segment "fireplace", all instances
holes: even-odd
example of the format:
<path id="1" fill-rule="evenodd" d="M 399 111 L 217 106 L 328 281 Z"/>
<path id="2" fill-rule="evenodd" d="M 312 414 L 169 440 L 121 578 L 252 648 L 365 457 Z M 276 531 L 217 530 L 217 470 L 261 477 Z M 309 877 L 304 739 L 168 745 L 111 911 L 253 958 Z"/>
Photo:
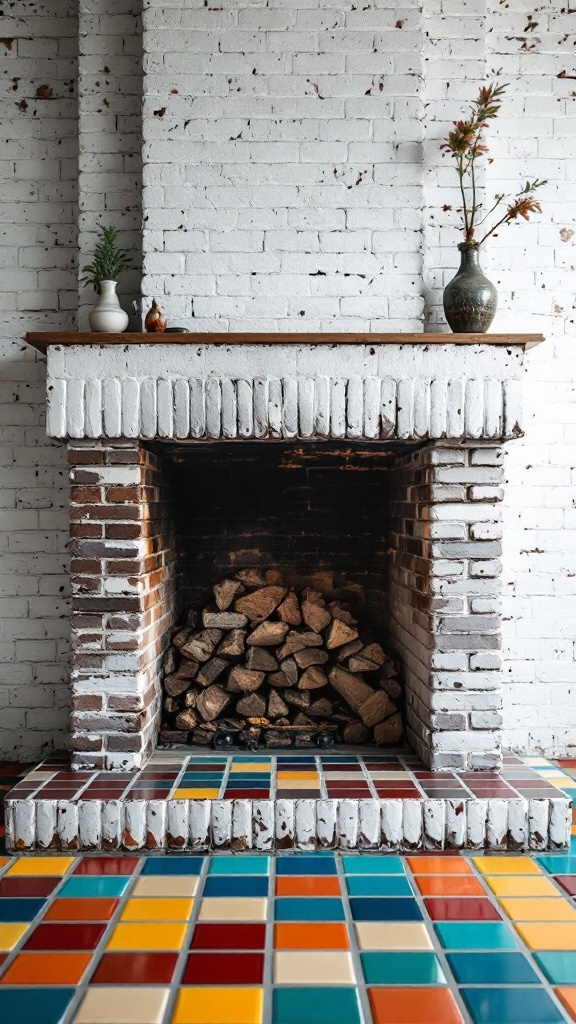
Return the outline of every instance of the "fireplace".
<path id="1" fill-rule="evenodd" d="M 73 627 L 71 748 L 74 767 L 141 768 L 157 745 L 162 715 L 162 660 L 183 609 L 198 602 L 232 567 L 276 570 L 289 586 L 313 586 L 331 600 L 342 599 L 401 666 L 407 741 L 430 768 L 466 771 L 501 767 L 500 582 L 502 443 L 520 434 L 519 382 L 525 339 L 428 336 L 303 337 L 207 336 L 187 336 L 126 345 L 86 336 L 85 343 L 49 346 L 48 431 L 68 441 L 70 466 Z"/>

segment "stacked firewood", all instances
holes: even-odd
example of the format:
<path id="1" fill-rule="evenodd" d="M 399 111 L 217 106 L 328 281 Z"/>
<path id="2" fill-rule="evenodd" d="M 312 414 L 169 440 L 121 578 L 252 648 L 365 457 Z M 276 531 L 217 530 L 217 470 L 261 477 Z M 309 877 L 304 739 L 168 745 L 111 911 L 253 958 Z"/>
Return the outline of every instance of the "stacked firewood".
<path id="1" fill-rule="evenodd" d="M 161 741 L 222 746 L 229 745 L 278 747 L 319 745 L 375 743 L 379 745 L 398 744 L 403 732 L 399 707 L 401 692 L 396 666 L 378 643 L 362 640 L 357 621 L 339 601 L 326 602 L 320 593 L 308 587 L 299 593 L 280 584 L 278 573 L 243 570 L 213 587 L 214 599 L 202 612 L 200 624 L 194 611 L 188 613 L 187 624 L 175 632 L 163 662 L 164 695 Z"/>

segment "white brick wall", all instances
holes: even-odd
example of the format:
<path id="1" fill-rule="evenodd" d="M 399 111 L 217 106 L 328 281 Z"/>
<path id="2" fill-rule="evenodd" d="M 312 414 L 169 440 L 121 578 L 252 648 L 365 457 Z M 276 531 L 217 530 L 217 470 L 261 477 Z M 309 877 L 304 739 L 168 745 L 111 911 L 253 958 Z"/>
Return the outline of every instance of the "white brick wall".
<path id="1" fill-rule="evenodd" d="M 438 141 L 484 75 L 501 71 L 509 95 L 492 135 L 489 191 L 535 176 L 548 178 L 542 218 L 502 230 L 482 259 L 501 293 L 495 330 L 541 330 L 549 340 L 529 354 L 526 378 L 527 437 L 509 445 L 506 469 L 504 573 L 505 740 L 526 749 L 559 753 L 573 748 L 576 734 L 576 667 L 573 624 L 576 600 L 576 358 L 574 351 L 575 144 L 573 83 L 559 73 L 573 74 L 574 15 L 522 0 L 431 0 L 398 8 L 389 0 L 258 0 L 208 7 L 203 0 L 148 0 L 145 13 L 144 203 L 145 293 L 162 299 L 172 320 L 203 330 L 419 330 L 425 301 L 428 330 L 442 323 L 440 291 L 455 269 L 457 237 L 443 204 L 458 205 L 453 173 L 437 152 Z M 139 27 L 129 0 L 56 0 L 52 3 L 23 2 L 3 12 L 0 52 L 3 68 L 4 147 L 0 163 L 4 208 L 0 278 L 4 316 L 1 338 L 0 645 L 0 752 L 33 755 L 65 734 L 67 697 L 66 530 L 63 452 L 43 438 L 44 366 L 19 341 L 26 328 L 74 327 L 78 305 L 83 325 L 91 295 L 77 292 L 77 242 L 82 266 L 97 222 L 113 222 L 121 229 L 123 244 L 137 248 L 139 209 Z M 136 293 L 138 270 L 123 281 L 126 299 Z M 80 49 L 80 118 L 74 90 Z M 77 138 L 82 152 L 77 196 Z"/>

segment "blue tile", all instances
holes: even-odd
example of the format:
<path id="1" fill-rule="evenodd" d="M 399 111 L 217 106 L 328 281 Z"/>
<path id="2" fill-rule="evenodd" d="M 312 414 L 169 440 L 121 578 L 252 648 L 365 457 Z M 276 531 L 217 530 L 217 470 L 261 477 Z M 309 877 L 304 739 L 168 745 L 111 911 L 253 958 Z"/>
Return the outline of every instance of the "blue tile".
<path id="1" fill-rule="evenodd" d="M 212 897 L 262 897 L 268 895 L 269 879 L 265 876 L 214 876 L 207 878 L 202 895 Z"/>
<path id="2" fill-rule="evenodd" d="M 550 982 L 556 985 L 571 985 L 576 983 L 576 951 L 548 951 L 534 954 L 535 959 Z"/>
<path id="3" fill-rule="evenodd" d="M 383 875 L 361 876 L 347 876 L 346 883 L 348 891 L 351 896 L 414 896 L 409 880 L 403 875 Z"/>
<path id="4" fill-rule="evenodd" d="M 282 765 L 316 764 L 315 757 L 311 755 L 309 756 L 301 755 L 303 756 L 297 756 L 279 755 L 277 758 L 277 764 Z"/>
<path id="5" fill-rule="evenodd" d="M 58 897 L 120 897 L 125 891 L 132 880 L 132 876 L 73 876 L 68 879 L 58 893 Z"/>
<path id="6" fill-rule="evenodd" d="M 142 871 L 142 875 L 200 875 L 204 861 L 204 857 L 182 856 L 176 854 L 171 856 L 151 857 L 147 858 Z"/>
<path id="7" fill-rule="evenodd" d="M 461 984 L 476 985 L 539 985 L 541 981 L 528 960 L 521 952 L 479 952 L 461 952 L 448 954 L 447 959 L 456 979 Z"/>
<path id="8" fill-rule="evenodd" d="M 557 875 L 576 875 L 576 856 L 564 855 L 551 855 L 534 858 L 536 862 L 552 874 Z"/>
<path id="9" fill-rule="evenodd" d="M 256 789 L 265 788 L 269 788 L 270 782 L 270 775 L 244 775 L 236 774 L 228 778 L 226 785 L 226 789 L 239 789 L 252 788 Z"/>
<path id="10" fill-rule="evenodd" d="M 273 1005 L 272 1024 L 361 1024 L 357 990 L 351 987 L 323 987 L 277 987 L 273 994 Z"/>
<path id="11" fill-rule="evenodd" d="M 342 859 L 343 867 L 346 875 L 370 875 L 405 874 L 405 867 L 401 858 L 394 855 L 374 855 L 368 855 L 344 856 Z"/>
<path id="12" fill-rule="evenodd" d="M 354 921 L 420 921 L 424 918 L 415 899 L 390 897 L 372 898 L 352 897 L 349 901 Z"/>
<path id="13" fill-rule="evenodd" d="M 240 856 L 228 855 L 210 858 L 209 875 L 268 875 L 270 870 L 270 858 L 266 856 L 250 855 L 244 854 Z"/>
<path id="14" fill-rule="evenodd" d="M 314 898 L 298 897 L 284 897 L 275 899 L 275 921 L 299 921 L 304 922 L 345 921 L 344 907 L 340 898 L 320 897 Z"/>
<path id="15" fill-rule="evenodd" d="M 333 855 L 329 857 L 324 857 L 314 854 L 313 856 L 297 855 L 290 857 L 279 857 L 277 860 L 276 873 L 279 875 L 333 875 L 337 874 L 336 864 Z"/>
<path id="16" fill-rule="evenodd" d="M 31 922 L 43 908 L 47 901 L 41 898 L 28 898 L 0 898 L 0 922 Z"/>
<path id="17" fill-rule="evenodd" d="M 75 988 L 46 987 L 42 988 L 13 988 L 3 985 L 0 989 L 0 1019 L 3 1024 L 59 1024 L 63 1021 L 68 1007 L 75 993 Z"/>
<path id="18" fill-rule="evenodd" d="M 556 1007 L 549 996 L 543 988 L 471 988 L 460 990 L 472 1017 L 473 1024 L 565 1024 L 565 1017 Z"/>
<path id="19" fill-rule="evenodd" d="M 488 950 L 517 949 L 518 944 L 512 933 L 503 923 L 495 922 L 441 922 L 434 925 L 436 931 L 443 946 L 448 949 L 457 950 Z"/>
<path id="20" fill-rule="evenodd" d="M 408 986 L 446 984 L 446 979 L 438 959 L 434 953 L 422 952 L 403 952 L 370 952 L 361 954 L 361 960 L 365 980 L 368 984 Z"/>

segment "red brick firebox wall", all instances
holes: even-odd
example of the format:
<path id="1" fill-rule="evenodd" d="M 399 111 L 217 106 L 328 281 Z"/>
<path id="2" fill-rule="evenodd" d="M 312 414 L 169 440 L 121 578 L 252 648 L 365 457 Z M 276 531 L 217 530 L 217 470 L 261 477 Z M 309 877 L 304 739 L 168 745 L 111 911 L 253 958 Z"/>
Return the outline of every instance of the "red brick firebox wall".
<path id="1" fill-rule="evenodd" d="M 73 649 L 71 668 L 72 696 L 71 745 L 73 767 L 135 768 L 144 764 L 154 748 L 158 728 L 161 697 L 159 663 L 174 616 L 175 572 L 171 496 L 160 458 L 136 442 L 71 441 L 69 445 L 71 518 L 72 629 Z"/>

